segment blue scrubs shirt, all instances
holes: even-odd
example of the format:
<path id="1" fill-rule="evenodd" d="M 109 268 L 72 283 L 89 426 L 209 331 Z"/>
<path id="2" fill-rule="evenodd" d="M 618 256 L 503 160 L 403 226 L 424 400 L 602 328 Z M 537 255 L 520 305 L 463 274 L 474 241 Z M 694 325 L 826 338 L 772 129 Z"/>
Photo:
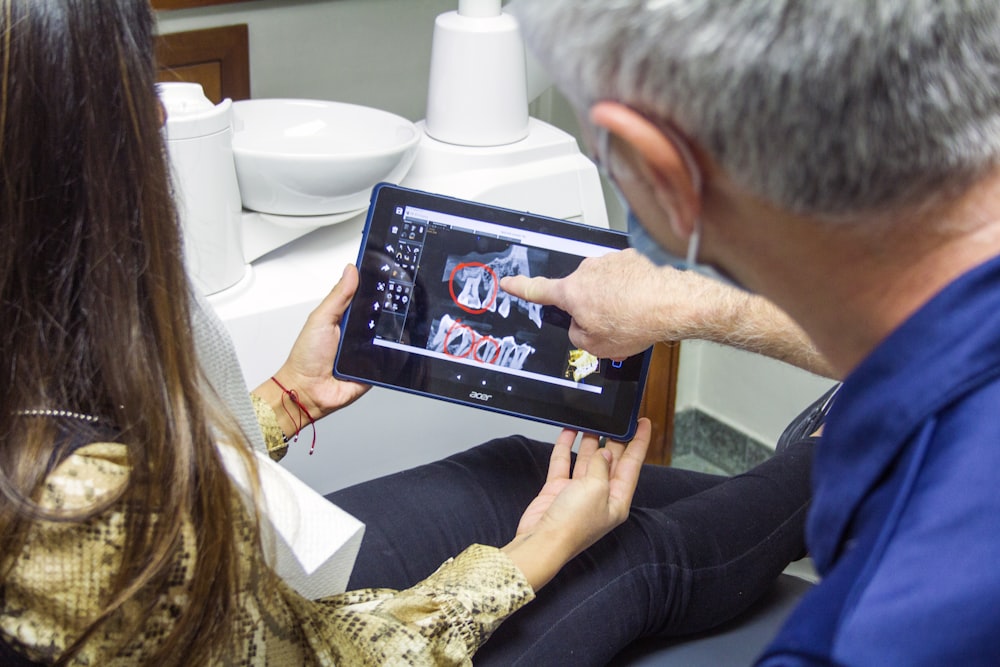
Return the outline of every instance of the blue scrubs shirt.
<path id="1" fill-rule="evenodd" d="M 888 337 L 847 378 L 830 413 L 812 470 L 815 494 L 807 528 L 807 542 L 822 580 L 803 600 L 760 661 L 760 665 L 1000 665 L 1000 257 L 965 274 L 934 297 Z"/>

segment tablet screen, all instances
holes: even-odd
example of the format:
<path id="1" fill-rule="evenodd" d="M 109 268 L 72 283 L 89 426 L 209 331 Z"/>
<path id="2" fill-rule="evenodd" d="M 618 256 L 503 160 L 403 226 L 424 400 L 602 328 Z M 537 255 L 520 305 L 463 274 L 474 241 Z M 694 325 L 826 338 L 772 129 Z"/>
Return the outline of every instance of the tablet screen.
<path id="1" fill-rule="evenodd" d="M 569 342 L 570 316 L 558 308 L 526 302 L 500 290 L 498 281 L 508 274 L 560 278 L 572 273 L 583 259 L 627 248 L 627 236 L 618 232 L 383 184 L 374 188 L 358 262 L 361 285 L 345 317 L 334 373 L 341 377 L 623 439 L 632 437 L 651 351 L 620 361 L 600 360 Z"/>

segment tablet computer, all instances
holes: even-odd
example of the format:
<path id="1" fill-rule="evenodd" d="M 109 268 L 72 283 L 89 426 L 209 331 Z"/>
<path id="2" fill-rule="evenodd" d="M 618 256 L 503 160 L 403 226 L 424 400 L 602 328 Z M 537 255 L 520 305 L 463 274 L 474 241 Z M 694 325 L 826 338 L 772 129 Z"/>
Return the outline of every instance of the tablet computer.
<path id="1" fill-rule="evenodd" d="M 526 302 L 500 290 L 499 280 L 508 275 L 563 277 L 573 272 L 583 259 L 627 248 L 627 236 L 623 233 L 380 183 L 374 188 L 358 260 L 360 286 L 344 318 L 334 372 L 336 376 L 625 440 L 633 436 L 651 351 L 620 361 L 599 359 L 569 342 L 570 316 L 558 308 Z"/>

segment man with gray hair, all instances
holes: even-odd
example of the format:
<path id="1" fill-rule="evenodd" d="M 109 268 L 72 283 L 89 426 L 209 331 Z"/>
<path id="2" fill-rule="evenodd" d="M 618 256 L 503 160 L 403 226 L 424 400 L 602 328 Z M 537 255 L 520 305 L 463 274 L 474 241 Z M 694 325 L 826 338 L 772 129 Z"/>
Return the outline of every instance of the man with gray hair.
<path id="1" fill-rule="evenodd" d="M 1000 2 L 987 0 L 516 0 L 509 9 L 519 18 L 527 43 L 577 109 L 590 148 L 626 201 L 637 248 L 645 245 L 682 268 L 712 267 L 716 275 L 770 299 L 799 325 L 844 384 L 832 408 L 815 461 L 807 543 L 823 581 L 806 597 L 762 657 L 764 665 L 946 665 L 1000 664 L 1000 569 L 1000 494 L 996 491 L 1000 454 L 1000 183 Z M 626 253 L 604 266 L 606 280 L 590 280 L 584 297 L 580 280 L 506 279 L 503 288 L 522 297 L 563 306 L 580 321 L 584 306 L 625 302 L 649 310 L 650 301 L 618 292 L 625 274 L 615 262 L 635 265 L 635 253 Z"/>

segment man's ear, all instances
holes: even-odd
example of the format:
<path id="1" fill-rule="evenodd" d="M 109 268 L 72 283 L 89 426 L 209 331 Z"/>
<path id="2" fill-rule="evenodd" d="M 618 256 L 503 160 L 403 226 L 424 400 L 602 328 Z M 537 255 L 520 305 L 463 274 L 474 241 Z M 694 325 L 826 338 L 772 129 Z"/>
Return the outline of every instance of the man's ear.
<path id="1" fill-rule="evenodd" d="M 590 111 L 590 120 L 594 124 L 605 129 L 630 148 L 639 164 L 635 165 L 647 179 L 655 199 L 668 215 L 673 233 L 681 239 L 688 239 L 693 232 L 701 208 L 701 196 L 697 180 L 699 176 L 693 171 L 698 165 L 689 165 L 685 158 L 689 153 L 687 147 L 679 144 L 683 140 L 666 133 L 643 115 L 628 107 L 617 102 L 603 101 L 594 105 Z"/>

